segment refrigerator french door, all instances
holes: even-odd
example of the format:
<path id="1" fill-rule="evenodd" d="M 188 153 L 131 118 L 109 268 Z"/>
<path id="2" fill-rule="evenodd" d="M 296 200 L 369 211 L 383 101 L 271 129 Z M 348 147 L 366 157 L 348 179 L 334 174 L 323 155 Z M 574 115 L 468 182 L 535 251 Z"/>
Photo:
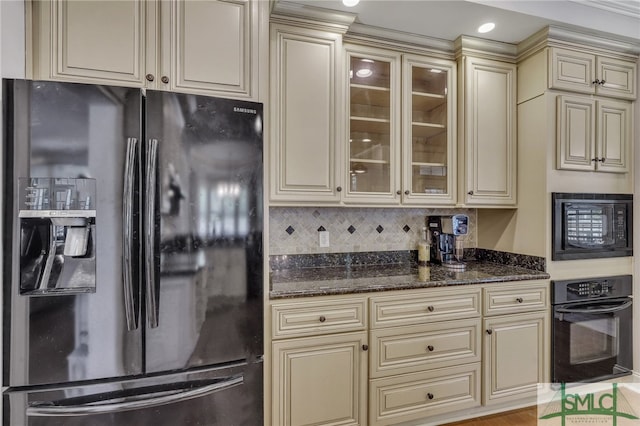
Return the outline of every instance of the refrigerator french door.
<path id="1" fill-rule="evenodd" d="M 245 411 L 242 422 L 217 421 L 215 415 L 199 415 L 191 405 L 193 424 L 258 424 L 262 416 L 262 364 L 262 202 L 262 105 L 241 101 L 119 87 L 22 80 L 4 80 L 4 195 L 6 211 L 3 227 L 4 355 L 3 359 L 4 419 L 10 423 L 21 416 L 24 424 L 53 424 L 61 418 L 83 418 L 100 405 L 99 412 L 114 424 L 140 424 L 140 418 L 154 419 L 143 407 L 186 406 L 181 398 L 227 399 Z M 168 424 L 170 416 L 159 416 L 152 424 Z M 214 396 L 233 391 L 235 397 Z M 216 407 L 212 400 L 200 406 Z M 243 405 L 252 400 L 251 410 Z"/>

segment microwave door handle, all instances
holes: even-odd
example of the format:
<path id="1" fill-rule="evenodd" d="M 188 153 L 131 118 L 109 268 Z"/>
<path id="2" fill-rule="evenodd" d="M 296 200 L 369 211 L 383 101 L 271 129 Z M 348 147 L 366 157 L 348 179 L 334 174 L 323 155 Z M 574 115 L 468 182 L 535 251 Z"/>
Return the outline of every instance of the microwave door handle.
<path id="1" fill-rule="evenodd" d="M 589 309 L 571 308 L 556 308 L 554 312 L 567 314 L 580 313 L 597 314 L 610 313 L 617 312 L 628 308 L 632 306 L 632 301 L 628 301 L 616 306 L 608 308 Z"/>
<path id="2" fill-rule="evenodd" d="M 145 244 L 145 264 L 147 315 L 150 328 L 157 328 L 159 324 L 159 302 L 156 278 L 155 251 L 155 221 L 156 199 L 157 161 L 158 142 L 156 138 L 147 140 L 147 149 L 145 173 L 146 177 L 145 196 L 145 211 L 144 222 Z"/>
<path id="3" fill-rule="evenodd" d="M 225 380 L 216 380 L 212 383 L 178 392 L 169 393 L 157 388 L 146 394 L 146 398 L 142 398 L 138 395 L 127 400 L 121 396 L 121 392 L 112 392 L 108 394 L 108 399 L 101 399 L 99 395 L 94 395 L 94 399 L 100 403 L 89 403 L 73 405 L 59 405 L 65 400 L 53 402 L 42 402 L 36 403 L 26 408 L 26 416 L 55 416 L 62 417 L 117 413 L 119 412 L 154 407 L 201 397 L 245 383 L 243 375 L 230 376 Z M 119 402 L 107 403 L 111 400 Z"/>
<path id="4" fill-rule="evenodd" d="M 135 251 L 134 244 L 134 200 L 135 170 L 137 151 L 137 139 L 128 137 L 127 144 L 124 173 L 123 204 L 123 278 L 125 305 L 125 314 L 128 331 L 132 331 L 138 328 L 138 318 L 136 314 L 136 298 L 134 288 L 134 255 Z"/>

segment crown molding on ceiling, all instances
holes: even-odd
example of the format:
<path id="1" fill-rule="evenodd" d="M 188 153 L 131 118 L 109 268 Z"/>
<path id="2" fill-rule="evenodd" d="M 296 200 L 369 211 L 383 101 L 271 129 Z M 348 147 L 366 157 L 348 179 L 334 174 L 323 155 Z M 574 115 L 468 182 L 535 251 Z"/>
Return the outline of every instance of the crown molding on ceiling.
<path id="1" fill-rule="evenodd" d="M 577 3 L 583 6 L 587 6 L 607 11 L 618 14 L 640 19 L 640 2 L 635 1 L 613 0 L 568 0 L 574 3 Z"/>

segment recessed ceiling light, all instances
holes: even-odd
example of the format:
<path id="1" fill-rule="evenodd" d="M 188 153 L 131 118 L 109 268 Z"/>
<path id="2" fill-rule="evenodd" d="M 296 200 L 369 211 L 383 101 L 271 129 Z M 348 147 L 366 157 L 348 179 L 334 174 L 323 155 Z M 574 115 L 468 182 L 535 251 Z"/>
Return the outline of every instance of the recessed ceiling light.
<path id="1" fill-rule="evenodd" d="M 367 68 L 364 68 L 357 70 L 356 73 L 357 76 L 363 78 L 369 77 L 373 74 L 372 70 L 371 70 Z"/>
<path id="2" fill-rule="evenodd" d="M 483 24 L 476 30 L 480 33 L 486 33 L 491 31 L 495 28 L 495 24 L 491 22 L 489 22 L 484 24 Z"/>
<path id="3" fill-rule="evenodd" d="M 342 0 L 343 4 L 348 7 L 352 7 L 357 5 L 358 4 L 360 0 Z"/>

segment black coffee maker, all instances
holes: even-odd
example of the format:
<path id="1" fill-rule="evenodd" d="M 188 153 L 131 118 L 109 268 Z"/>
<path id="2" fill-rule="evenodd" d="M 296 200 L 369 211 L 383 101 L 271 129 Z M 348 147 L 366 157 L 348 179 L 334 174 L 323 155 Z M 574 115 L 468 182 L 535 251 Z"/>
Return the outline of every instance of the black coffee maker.
<path id="1" fill-rule="evenodd" d="M 444 266 L 464 268 L 461 250 L 456 252 L 457 235 L 466 235 L 468 231 L 468 217 L 465 215 L 455 215 L 451 216 L 427 216 L 427 230 L 430 243 L 430 257 L 432 263 L 444 265 Z"/>

